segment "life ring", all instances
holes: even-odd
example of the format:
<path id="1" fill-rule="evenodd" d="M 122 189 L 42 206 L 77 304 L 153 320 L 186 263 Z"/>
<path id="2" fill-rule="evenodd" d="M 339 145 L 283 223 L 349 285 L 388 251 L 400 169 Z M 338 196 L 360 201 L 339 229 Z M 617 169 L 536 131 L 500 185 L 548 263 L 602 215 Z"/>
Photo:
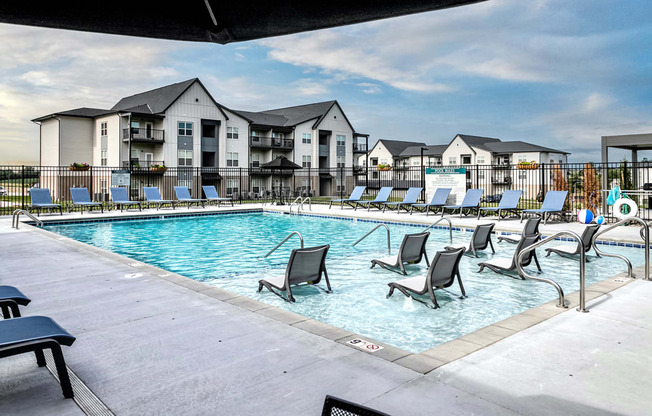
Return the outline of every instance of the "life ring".
<path id="1" fill-rule="evenodd" d="M 638 211 L 638 207 L 635 201 L 631 199 L 627 198 L 621 198 L 616 200 L 613 206 L 615 216 L 621 219 L 624 219 L 637 216 Z M 623 205 L 629 206 L 629 213 L 624 214 L 621 209 Z"/>

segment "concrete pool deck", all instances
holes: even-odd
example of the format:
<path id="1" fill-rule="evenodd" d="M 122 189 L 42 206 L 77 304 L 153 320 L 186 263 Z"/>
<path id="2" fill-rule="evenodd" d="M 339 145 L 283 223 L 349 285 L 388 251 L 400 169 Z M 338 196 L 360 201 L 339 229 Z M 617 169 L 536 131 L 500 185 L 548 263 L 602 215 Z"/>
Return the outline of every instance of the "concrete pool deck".
<path id="1" fill-rule="evenodd" d="M 525 314 L 510 327 L 498 325 L 473 339 L 460 340 L 468 349 L 451 349 L 451 361 L 430 371 L 418 371 L 425 363 L 404 363 L 356 350 L 341 343 L 349 334 L 290 313 L 264 307 L 205 285 L 24 225 L 18 231 L 10 228 L 10 219 L 0 219 L 0 283 L 19 286 L 34 302 L 23 309 L 24 315 L 49 315 L 78 338 L 72 347 L 63 349 L 70 368 L 114 414 L 319 414 L 325 394 L 332 394 L 396 415 L 420 415 L 435 409 L 448 414 L 645 414 L 652 404 L 645 388 L 652 373 L 652 360 L 646 350 L 652 338 L 652 305 L 647 301 L 652 293 L 652 282 L 636 280 L 624 285 L 608 281 L 589 303 L 590 314 L 555 308 L 553 317 L 537 324 Z M 36 367 L 32 354 L 0 359 L 0 414 L 84 414 L 73 400 L 63 400 L 58 384 L 46 370 Z M 424 215 L 355 212 L 355 216 L 393 221 L 414 220 Z M 612 238 L 635 241 L 639 233 L 636 227 L 623 227 L 608 234 Z M 519 231 L 523 226 L 513 219 L 499 222 L 501 231 Z M 341 214 L 340 209 L 314 206 L 313 213 Z M 545 232 L 579 226 L 555 223 L 541 228 Z M 470 228 L 478 221 L 465 218 L 453 225 Z M 71 214 L 63 218 L 98 218 L 103 214 Z"/>

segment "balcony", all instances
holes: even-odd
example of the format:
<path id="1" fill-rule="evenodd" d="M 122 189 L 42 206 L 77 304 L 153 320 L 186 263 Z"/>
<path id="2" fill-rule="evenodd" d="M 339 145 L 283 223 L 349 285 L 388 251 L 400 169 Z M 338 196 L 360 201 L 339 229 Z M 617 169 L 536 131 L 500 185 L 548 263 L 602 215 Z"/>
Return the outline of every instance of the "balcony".
<path id="1" fill-rule="evenodd" d="M 132 142 L 147 143 L 162 144 L 165 142 L 164 137 L 164 130 L 147 128 L 124 128 L 123 131 L 123 141 L 127 141 L 131 140 Z"/>
<path id="2" fill-rule="evenodd" d="M 512 184 L 512 178 L 510 177 L 505 177 L 501 178 L 493 178 L 491 179 L 491 183 L 494 185 L 504 185 L 508 186 Z"/>
<path id="3" fill-rule="evenodd" d="M 353 165 L 353 169 L 352 167 L 353 173 L 355 175 L 362 175 L 366 174 L 366 166 L 362 165 Z"/>
<path id="4" fill-rule="evenodd" d="M 253 136 L 249 136 L 249 143 L 250 147 L 255 148 L 279 149 L 292 150 L 294 147 L 294 139 L 278 138 L 265 137 Z"/>
<path id="5" fill-rule="evenodd" d="M 276 169 L 262 168 L 260 162 L 253 162 L 249 164 L 249 175 L 273 175 L 284 176 L 293 175 L 294 171 L 290 169 Z"/>
<path id="6" fill-rule="evenodd" d="M 495 170 L 507 170 L 512 168 L 512 165 L 507 163 L 499 163 L 492 165 L 492 167 Z"/>
<path id="7" fill-rule="evenodd" d="M 128 169 L 132 174 L 155 175 L 163 175 L 167 171 L 167 167 L 161 168 L 156 167 L 152 167 L 153 165 L 160 166 L 158 165 L 165 166 L 165 161 L 148 161 L 144 160 L 132 159 L 130 162 L 124 161 L 123 166 L 124 169 Z"/>
<path id="8" fill-rule="evenodd" d="M 395 170 L 408 170 L 410 166 L 409 164 L 405 163 L 398 164 L 398 163 L 393 166 L 394 171 Z"/>
<path id="9" fill-rule="evenodd" d="M 353 153 L 366 153 L 367 151 L 367 144 L 365 143 L 358 143 L 354 142 L 353 145 Z"/>

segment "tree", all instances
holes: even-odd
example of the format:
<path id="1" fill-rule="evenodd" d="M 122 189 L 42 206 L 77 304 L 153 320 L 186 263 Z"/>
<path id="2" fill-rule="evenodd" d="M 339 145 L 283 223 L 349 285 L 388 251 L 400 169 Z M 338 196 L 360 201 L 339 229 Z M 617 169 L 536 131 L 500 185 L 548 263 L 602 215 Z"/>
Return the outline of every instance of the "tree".
<path id="1" fill-rule="evenodd" d="M 552 176 L 553 186 L 554 190 L 563 191 L 569 191 L 569 186 L 564 173 L 561 168 L 560 164 L 554 164 L 552 170 Z M 563 210 L 570 210 L 570 205 L 568 201 L 568 196 L 564 203 Z"/>
<path id="2" fill-rule="evenodd" d="M 595 215 L 598 216 L 599 208 L 601 206 L 602 196 L 600 182 L 601 184 L 600 176 L 592 163 L 586 163 L 583 170 L 584 180 L 584 208 L 594 211 Z"/>

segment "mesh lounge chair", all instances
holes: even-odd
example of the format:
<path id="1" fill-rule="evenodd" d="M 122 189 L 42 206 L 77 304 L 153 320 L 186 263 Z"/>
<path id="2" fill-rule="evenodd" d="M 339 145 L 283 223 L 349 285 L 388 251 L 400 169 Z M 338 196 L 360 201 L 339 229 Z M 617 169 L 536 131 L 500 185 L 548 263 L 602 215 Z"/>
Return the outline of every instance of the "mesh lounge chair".
<path id="1" fill-rule="evenodd" d="M 155 204 L 158 211 L 161 206 L 167 205 L 171 205 L 174 210 L 175 208 L 175 204 L 173 200 L 165 200 L 161 199 L 160 192 L 157 187 L 145 187 L 143 188 L 148 207 L 151 204 Z"/>
<path id="2" fill-rule="evenodd" d="M 432 199 L 430 203 L 418 204 L 412 204 L 410 208 L 410 215 L 416 207 L 417 211 L 425 211 L 427 216 L 432 208 L 434 213 L 436 213 L 438 209 L 445 205 L 449 195 L 451 191 L 451 188 L 438 188 L 435 192 Z"/>
<path id="3" fill-rule="evenodd" d="M 3 285 L 0 288 L 0 309 L 2 310 L 3 318 L 6 319 L 13 317 L 20 317 L 21 315 L 18 307 L 27 305 L 32 301 L 15 287 Z"/>
<path id="4" fill-rule="evenodd" d="M 366 205 L 369 211 L 372 206 L 376 207 L 380 210 L 382 205 L 387 201 L 394 187 L 382 187 L 379 191 L 375 199 L 367 201 L 356 201 L 355 203 L 354 210 L 357 210 L 358 205 L 362 206 Z"/>
<path id="5" fill-rule="evenodd" d="M 90 213 L 93 208 L 99 207 L 103 214 L 103 207 L 102 203 L 96 202 L 92 202 L 87 188 L 83 187 L 81 188 L 70 188 L 71 196 L 72 194 L 73 204 L 70 210 L 71 213 L 76 207 L 80 207 L 83 215 L 84 208 L 88 208 Z"/>
<path id="6" fill-rule="evenodd" d="M 511 259 L 499 258 L 486 261 L 478 264 L 480 267 L 479 272 L 483 271 L 485 267 L 490 269 L 496 273 L 505 274 L 505 272 L 516 270 L 516 263 L 519 253 L 524 249 L 536 243 L 540 238 L 539 234 L 532 236 L 523 236 L 516 247 L 514 254 Z M 542 272 L 535 251 L 533 250 L 527 253 L 523 258 L 522 263 L 523 268 L 527 266 L 534 260 L 539 272 Z"/>
<path id="7" fill-rule="evenodd" d="M 22 317 L 0 321 L 0 358 L 31 352 L 35 353 L 38 366 L 42 367 L 46 365 L 43 349 L 51 349 L 63 393 L 65 398 L 70 398 L 74 396 L 61 347 L 61 345 L 71 346 L 76 339 L 49 317 L 41 316 L 31 316 L 29 317 Z"/>
<path id="8" fill-rule="evenodd" d="M 531 218 L 527 220 L 521 235 L 530 236 L 539 235 L 539 225 L 542 219 L 538 217 L 536 218 Z M 511 243 L 518 243 L 520 240 L 520 235 L 518 239 L 513 238 L 506 236 L 499 236 L 498 239 L 498 243 L 505 241 Z"/>
<path id="9" fill-rule="evenodd" d="M 110 190 L 113 205 L 120 208 L 121 212 L 123 211 L 123 208 L 127 207 L 127 209 L 131 206 L 137 206 L 141 212 L 142 208 L 140 201 L 133 201 L 129 200 L 128 196 L 127 189 L 123 187 L 111 187 Z"/>
<path id="10" fill-rule="evenodd" d="M 461 248 L 466 252 L 472 252 L 475 257 L 478 258 L 477 251 L 479 250 L 483 250 L 490 246 L 493 254 L 495 252 L 491 238 L 491 233 L 495 225 L 493 222 L 489 224 L 483 224 L 476 226 L 476 227 L 472 235 L 470 243 L 468 245 L 460 244 L 448 246 L 445 247 L 446 250 L 457 250 Z"/>
<path id="11" fill-rule="evenodd" d="M 540 209 L 530 209 L 522 210 L 521 215 L 521 223 L 523 220 L 525 214 L 533 214 L 542 218 L 545 225 L 552 214 L 560 214 L 563 212 L 563 208 L 568 192 L 566 191 L 548 191 Z"/>
<path id="12" fill-rule="evenodd" d="M 328 395 L 325 398 L 321 416 L 391 416 L 387 414 L 364 406 L 363 406 L 341 399 Z"/>
<path id="13" fill-rule="evenodd" d="M 451 205 L 442 207 L 442 217 L 443 217 L 447 209 L 451 209 L 453 214 L 458 208 L 460 211 L 460 218 L 463 214 L 465 209 L 467 209 L 469 213 L 474 209 L 479 209 L 479 205 L 481 197 L 484 191 L 483 189 L 469 189 L 466 193 L 464 199 L 460 205 Z"/>
<path id="14" fill-rule="evenodd" d="M 421 295 L 428 293 L 433 304 L 433 309 L 439 308 L 434 292 L 435 290 L 450 287 L 454 282 L 456 276 L 462 293 L 462 297 L 466 297 L 459 270 L 459 264 L 464 252 L 463 248 L 458 250 L 442 251 L 437 252 L 425 276 L 417 276 L 390 283 L 388 284 L 390 288 L 387 298 L 391 296 L 396 288 L 405 295 L 427 305 L 427 304 L 419 299 L 412 296 L 411 293 Z"/>
<path id="15" fill-rule="evenodd" d="M 233 207 L 233 198 L 221 197 L 220 198 L 215 186 L 202 186 L 203 191 L 207 201 L 210 202 L 216 202 L 219 206 L 223 202 L 230 202 Z M 254 196 L 252 199 L 256 198 Z"/>
<path id="16" fill-rule="evenodd" d="M 192 204 L 201 205 L 203 209 L 205 206 L 205 199 L 192 199 L 189 190 L 186 186 L 174 186 L 175 193 L 177 198 L 177 202 L 181 202 L 186 204 L 189 209 Z"/>
<path id="17" fill-rule="evenodd" d="M 503 194 L 497 207 L 485 207 L 479 208 L 478 213 L 478 220 L 483 212 L 497 212 L 499 221 L 503 216 L 503 212 L 506 212 L 505 216 L 510 212 L 517 216 L 518 205 L 522 194 L 522 190 L 506 190 Z"/>
<path id="18" fill-rule="evenodd" d="M 279 276 L 259 280 L 258 293 L 265 287 L 278 296 L 287 301 L 294 302 L 295 298 L 293 296 L 291 287 L 297 285 L 308 284 L 315 285 L 320 282 L 323 274 L 328 288 L 327 293 L 331 293 L 331 289 L 325 265 L 325 259 L 330 245 L 325 245 L 316 247 L 297 249 L 292 250 L 284 276 Z M 277 292 L 274 289 L 287 292 L 287 299 Z"/>
<path id="19" fill-rule="evenodd" d="M 371 269 L 378 265 L 385 269 L 393 271 L 398 267 L 403 275 L 407 275 L 404 267 L 404 263 L 415 264 L 420 263 L 424 257 L 427 265 L 430 266 L 426 252 L 425 245 L 430 234 L 427 230 L 426 232 L 411 234 L 406 234 L 402 242 L 397 255 L 384 258 L 371 260 Z"/>
<path id="20" fill-rule="evenodd" d="M 31 205 L 31 209 L 36 209 L 39 216 L 42 208 L 47 208 L 49 213 L 53 208 L 59 210 L 62 216 L 62 208 L 60 204 L 53 204 L 51 198 L 49 189 L 45 188 L 30 188 Z"/>
<path id="21" fill-rule="evenodd" d="M 555 246 L 550 248 L 546 248 L 546 258 L 552 253 L 554 253 L 567 258 L 574 255 L 580 254 L 580 244 L 574 245 L 565 245 Z M 595 224 L 586 226 L 581 236 L 581 239 L 584 245 L 584 252 L 587 253 L 591 250 L 592 246 L 592 241 L 594 236 L 598 231 L 601 225 Z"/>
<path id="22" fill-rule="evenodd" d="M 397 213 L 401 213 L 400 212 L 402 206 L 406 211 L 409 211 L 407 207 L 411 207 L 412 204 L 416 203 L 423 189 L 424 188 L 418 187 L 410 187 L 407 191 L 403 201 L 399 202 L 387 202 L 383 203 L 383 212 L 385 212 L 385 209 L 389 207 L 396 207 Z"/>
<path id="23" fill-rule="evenodd" d="M 330 201 L 329 208 L 330 209 L 333 203 L 340 203 L 342 210 L 344 203 L 354 208 L 354 204 L 358 201 L 360 201 L 363 194 L 367 186 L 356 186 L 349 197 L 350 198 L 344 199 L 334 199 Z"/>

